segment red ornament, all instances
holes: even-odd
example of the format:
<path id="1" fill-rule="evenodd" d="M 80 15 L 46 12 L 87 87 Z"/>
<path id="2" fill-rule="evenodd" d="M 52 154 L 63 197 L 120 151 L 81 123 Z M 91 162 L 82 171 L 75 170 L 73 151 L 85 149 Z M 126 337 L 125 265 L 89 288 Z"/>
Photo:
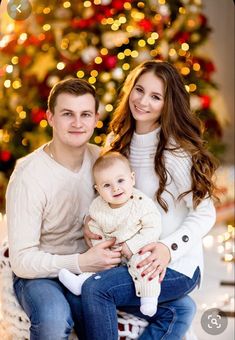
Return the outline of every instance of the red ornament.
<path id="1" fill-rule="evenodd" d="M 211 103 L 211 97 L 208 95 L 201 95 L 201 100 L 202 108 L 204 109 L 208 109 L 210 107 Z"/>
<path id="2" fill-rule="evenodd" d="M 36 124 L 40 123 L 41 120 L 46 118 L 46 113 L 43 109 L 39 108 L 33 108 L 31 112 L 31 118 L 32 122 L 36 123 Z"/>
<path id="3" fill-rule="evenodd" d="M 152 32 L 153 30 L 153 25 L 151 21 L 147 19 L 143 19 L 139 22 L 139 26 L 146 32 Z"/>
<path id="4" fill-rule="evenodd" d="M 110 70 L 114 68 L 115 68 L 115 67 L 117 64 L 117 57 L 113 55 L 106 55 L 108 56 L 104 56 L 103 59 L 104 64 L 106 68 Z"/>
<path id="5" fill-rule="evenodd" d="M 11 156 L 11 152 L 8 150 L 2 150 L 0 153 L 0 159 L 4 162 L 6 162 L 10 160 Z"/>

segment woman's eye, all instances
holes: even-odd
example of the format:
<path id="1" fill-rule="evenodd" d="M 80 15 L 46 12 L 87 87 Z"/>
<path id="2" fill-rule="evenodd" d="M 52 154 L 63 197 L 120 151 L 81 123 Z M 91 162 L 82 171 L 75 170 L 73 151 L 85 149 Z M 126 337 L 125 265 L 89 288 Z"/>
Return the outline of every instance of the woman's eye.
<path id="1" fill-rule="evenodd" d="M 136 91 L 139 92 L 143 92 L 142 88 L 136 87 Z"/>
<path id="2" fill-rule="evenodd" d="M 155 100 L 160 100 L 160 97 L 155 95 L 154 95 L 151 97 Z"/>

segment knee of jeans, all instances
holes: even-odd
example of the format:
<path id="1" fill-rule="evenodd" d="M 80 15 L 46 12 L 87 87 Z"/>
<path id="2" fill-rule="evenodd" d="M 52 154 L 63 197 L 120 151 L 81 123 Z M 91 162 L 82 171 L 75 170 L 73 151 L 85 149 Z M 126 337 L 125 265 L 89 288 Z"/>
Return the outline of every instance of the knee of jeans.
<path id="1" fill-rule="evenodd" d="M 81 295 L 82 297 L 86 296 L 86 299 L 91 299 L 95 297 L 93 296 L 103 295 L 103 294 L 105 291 L 105 286 L 104 281 L 103 281 L 101 276 L 97 274 L 97 275 L 91 277 L 87 279 L 84 283 L 82 287 L 82 291 Z"/>
<path id="2" fill-rule="evenodd" d="M 188 324 L 192 324 L 191 323 L 196 313 L 197 307 L 195 302 L 190 296 L 186 296 L 185 298 L 184 296 L 183 310 L 185 322 L 186 320 Z"/>

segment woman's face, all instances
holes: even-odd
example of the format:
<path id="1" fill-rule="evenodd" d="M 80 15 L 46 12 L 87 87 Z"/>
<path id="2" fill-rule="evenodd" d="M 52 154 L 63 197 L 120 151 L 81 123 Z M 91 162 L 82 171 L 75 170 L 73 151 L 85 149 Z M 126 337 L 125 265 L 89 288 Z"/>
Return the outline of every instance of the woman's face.
<path id="1" fill-rule="evenodd" d="M 132 115 L 136 122 L 136 132 L 142 134 L 150 132 L 157 128 L 159 125 L 158 121 L 161 115 L 162 110 L 164 105 L 164 85 L 163 81 L 150 71 L 141 75 L 131 91 L 129 98 L 129 104 Z"/>

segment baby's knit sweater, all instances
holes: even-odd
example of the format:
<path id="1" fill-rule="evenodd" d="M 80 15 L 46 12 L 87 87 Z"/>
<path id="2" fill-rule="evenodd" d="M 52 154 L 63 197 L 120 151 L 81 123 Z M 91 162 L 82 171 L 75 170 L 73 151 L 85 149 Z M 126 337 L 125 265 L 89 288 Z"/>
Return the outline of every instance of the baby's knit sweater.
<path id="1" fill-rule="evenodd" d="M 108 239 L 116 236 L 116 243 L 126 242 L 133 254 L 137 253 L 140 249 L 142 247 L 147 244 L 158 240 L 161 232 L 161 216 L 154 202 L 142 192 L 134 188 L 132 197 L 121 207 L 114 209 L 99 196 L 91 203 L 91 205 L 89 210 L 91 218 L 95 221 L 91 221 L 92 231 Z"/>

